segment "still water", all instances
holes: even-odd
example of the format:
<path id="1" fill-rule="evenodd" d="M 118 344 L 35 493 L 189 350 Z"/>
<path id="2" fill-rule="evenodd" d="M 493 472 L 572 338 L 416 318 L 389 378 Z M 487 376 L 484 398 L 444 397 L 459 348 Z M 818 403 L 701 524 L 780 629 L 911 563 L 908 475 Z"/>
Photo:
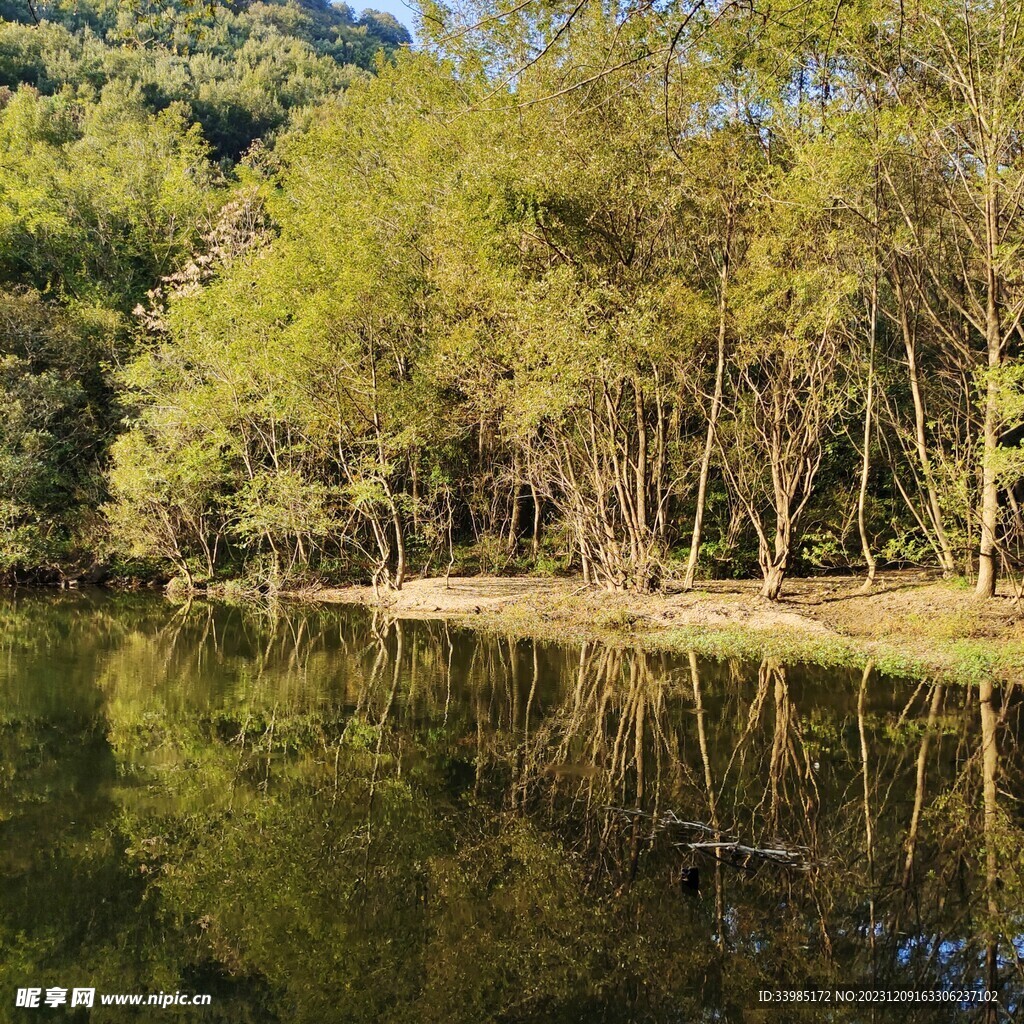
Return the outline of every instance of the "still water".
<path id="1" fill-rule="evenodd" d="M 0 601 L 0 1019 L 270 1022 L 411 1022 L 970 1021 L 1015 1019 L 1022 993 L 1022 702 L 1012 689 L 983 705 L 976 690 L 779 663 L 716 662 L 591 644 L 511 642 L 440 622 L 385 622 L 361 609 L 174 605 L 157 596 L 7 593 Z M 934 1003 L 759 1006 L 758 990 L 983 988 L 997 984 L 1001 1008 Z M 99 993 L 205 993 L 210 1007 L 15 1009 L 15 991 L 24 986 L 94 987 Z"/>

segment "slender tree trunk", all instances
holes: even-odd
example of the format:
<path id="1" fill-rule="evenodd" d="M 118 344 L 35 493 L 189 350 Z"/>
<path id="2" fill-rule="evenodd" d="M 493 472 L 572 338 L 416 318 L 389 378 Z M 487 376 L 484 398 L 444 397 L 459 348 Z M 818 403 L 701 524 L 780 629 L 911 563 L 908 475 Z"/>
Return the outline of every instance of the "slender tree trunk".
<path id="1" fill-rule="evenodd" d="M 862 589 L 865 593 L 871 590 L 876 573 L 876 560 L 872 552 L 866 524 L 866 503 L 870 470 L 870 453 L 874 392 L 874 367 L 877 332 L 878 297 L 878 282 L 877 272 L 873 275 L 870 308 L 870 314 L 868 376 L 864 424 L 860 487 L 858 497 L 858 525 L 862 548 L 867 568 L 867 574 Z"/>
<path id="2" fill-rule="evenodd" d="M 684 591 L 692 590 L 694 582 L 700 547 L 711 456 L 715 440 L 718 418 L 723 403 L 727 318 L 728 250 L 727 246 L 720 276 L 720 289 L 718 309 L 719 320 L 717 346 L 715 383 L 704 448 L 701 462 L 691 544 L 683 586 Z"/>
<path id="3" fill-rule="evenodd" d="M 400 591 L 404 583 L 406 572 L 406 548 L 401 518 L 397 506 L 392 502 L 392 521 L 396 537 L 397 561 L 394 584 L 395 589 Z"/>
<path id="4" fill-rule="evenodd" d="M 980 597 L 993 597 L 996 589 L 996 535 L 998 519 L 998 493 L 995 475 L 994 462 L 995 451 L 998 446 L 998 433 L 996 427 L 994 384 L 990 382 L 987 389 L 983 441 L 983 473 L 980 518 L 980 537 L 977 585 L 975 593 Z"/>
<path id="5" fill-rule="evenodd" d="M 518 544 L 519 531 L 520 525 L 520 487 L 518 478 L 515 478 L 512 489 L 511 496 L 511 503 L 510 522 L 507 543 L 507 549 L 510 553 L 515 551 Z"/>
<path id="6" fill-rule="evenodd" d="M 541 500 L 535 484 L 531 480 L 530 487 L 534 513 L 533 518 L 533 524 L 531 542 L 531 554 L 535 561 L 539 554 L 539 541 L 542 511 Z"/>
<path id="7" fill-rule="evenodd" d="M 646 539 L 648 521 L 647 512 L 648 462 L 648 439 L 646 419 L 646 407 L 643 392 L 638 382 L 634 380 L 633 385 L 637 436 L 637 457 L 634 473 L 635 509 L 636 528 L 642 542 Z"/>
<path id="8" fill-rule="evenodd" d="M 414 455 L 410 461 L 411 502 L 413 533 L 414 536 L 418 534 L 420 529 L 419 514 L 419 501 L 418 456 Z"/>
<path id="9" fill-rule="evenodd" d="M 996 559 L 996 536 L 998 521 L 998 491 L 995 470 L 996 450 L 998 446 L 998 396 L 995 372 L 1001 363 L 1002 341 L 997 292 L 998 286 L 995 271 L 995 237 L 997 232 L 995 202 L 993 197 L 987 204 L 989 224 L 989 246 L 987 278 L 986 336 L 989 375 L 986 386 L 983 438 L 983 474 L 981 499 L 979 560 L 976 593 L 978 597 L 991 597 L 995 594 L 997 574 Z"/>
<path id="10" fill-rule="evenodd" d="M 944 573 L 952 573 L 955 569 L 955 561 L 950 543 L 945 531 L 926 439 L 926 419 L 918 369 L 915 332 L 911 324 L 905 296 L 900 281 L 896 277 L 895 282 L 901 327 L 908 364 L 908 376 L 914 409 L 915 425 L 915 440 L 928 503 L 928 511 L 937 543 L 939 560 Z"/>

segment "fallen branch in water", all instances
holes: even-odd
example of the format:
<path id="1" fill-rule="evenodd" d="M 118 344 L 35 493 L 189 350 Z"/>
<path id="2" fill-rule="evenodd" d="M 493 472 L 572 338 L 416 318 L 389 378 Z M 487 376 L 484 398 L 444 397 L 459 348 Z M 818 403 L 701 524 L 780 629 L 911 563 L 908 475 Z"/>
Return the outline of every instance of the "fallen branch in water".
<path id="1" fill-rule="evenodd" d="M 656 816 L 639 809 L 608 807 L 604 808 L 607 812 L 633 819 L 642 818 L 651 820 L 652 826 L 650 838 L 654 838 L 657 833 L 669 828 L 696 832 L 708 837 L 715 837 L 713 842 L 709 839 L 674 842 L 675 847 L 709 855 L 725 863 L 734 862 L 742 858 L 745 862 L 755 859 L 802 871 L 810 870 L 810 849 L 804 846 L 784 844 L 776 840 L 773 847 L 763 847 L 748 845 L 707 823 L 682 819 L 675 812 L 670 810 Z M 724 858 L 722 854 L 730 854 L 729 859 Z"/>

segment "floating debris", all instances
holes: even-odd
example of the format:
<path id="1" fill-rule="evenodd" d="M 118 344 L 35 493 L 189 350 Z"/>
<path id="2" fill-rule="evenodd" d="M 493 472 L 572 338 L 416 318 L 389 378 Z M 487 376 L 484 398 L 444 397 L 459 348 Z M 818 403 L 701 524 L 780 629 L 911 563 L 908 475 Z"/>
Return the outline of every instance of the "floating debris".
<path id="1" fill-rule="evenodd" d="M 648 819 L 651 823 L 651 838 L 666 830 L 697 833 L 696 837 L 672 842 L 675 847 L 711 856 L 721 861 L 740 867 L 749 867 L 751 861 L 770 863 L 799 871 L 807 871 L 811 868 L 810 851 L 806 846 L 790 844 L 774 838 L 772 846 L 760 846 L 748 844 L 708 823 L 683 819 L 671 810 L 656 815 L 637 809 L 608 806 L 604 811 L 629 819 Z"/>

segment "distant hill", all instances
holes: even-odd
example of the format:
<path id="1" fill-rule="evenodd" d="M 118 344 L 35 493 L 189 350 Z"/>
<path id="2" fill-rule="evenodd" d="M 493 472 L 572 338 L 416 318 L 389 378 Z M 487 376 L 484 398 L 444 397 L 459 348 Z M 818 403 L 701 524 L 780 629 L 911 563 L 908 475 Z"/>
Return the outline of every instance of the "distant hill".
<path id="1" fill-rule="evenodd" d="M 303 106 L 344 88 L 354 75 L 371 69 L 378 51 L 388 52 L 411 41 L 409 33 L 393 16 L 370 9 L 357 16 L 348 5 L 306 0 L 269 0 L 252 3 L 161 3 L 148 0 L 126 3 L 109 0 L 59 0 L 53 3 L 36 3 L 31 0 L 0 0 L 0 86 L 14 90 L 24 83 L 49 96 L 69 89 L 83 98 L 97 96 L 114 81 L 139 89 L 146 106 L 156 112 L 177 101 L 187 104 L 217 157 L 235 160 L 258 138 L 265 138 L 283 124 L 290 108 Z"/>

